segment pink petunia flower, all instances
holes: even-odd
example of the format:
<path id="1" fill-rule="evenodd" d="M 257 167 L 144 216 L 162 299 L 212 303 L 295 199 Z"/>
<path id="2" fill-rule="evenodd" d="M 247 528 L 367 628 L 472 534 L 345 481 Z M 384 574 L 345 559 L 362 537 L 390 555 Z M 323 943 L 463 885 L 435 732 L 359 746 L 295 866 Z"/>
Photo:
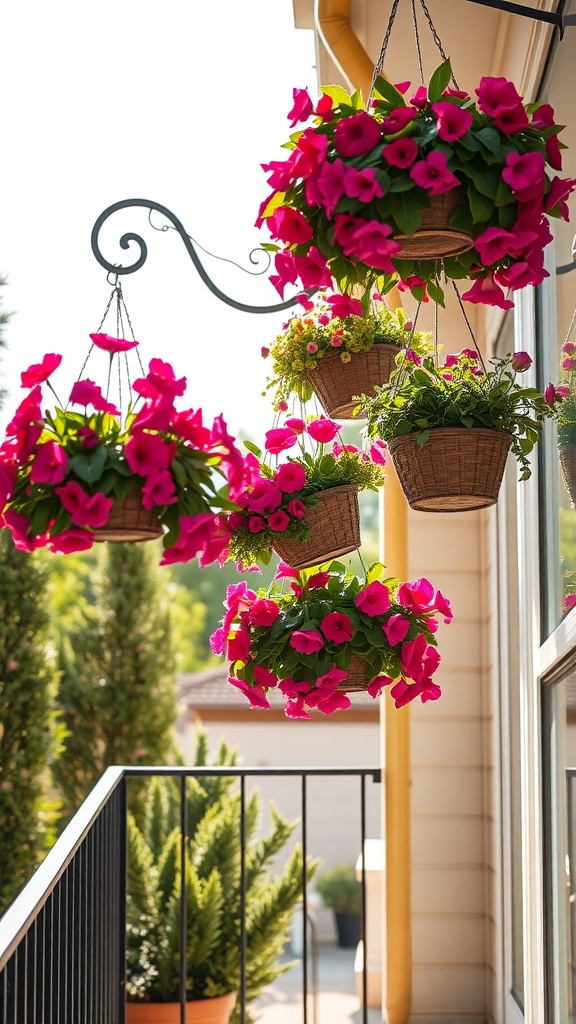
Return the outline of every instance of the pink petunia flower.
<path id="1" fill-rule="evenodd" d="M 367 168 L 360 170 L 353 167 L 347 167 L 344 180 L 344 191 L 348 197 L 357 199 L 363 203 L 367 203 L 371 202 L 376 198 L 380 198 L 384 196 L 384 191 L 377 179 L 375 170 L 372 168 Z"/>
<path id="2" fill-rule="evenodd" d="M 104 526 L 107 521 L 112 506 L 114 502 L 112 498 L 107 498 L 103 493 L 99 492 L 91 496 L 86 493 L 79 483 L 75 481 L 68 481 L 64 486 L 56 488 L 55 492 L 59 497 L 65 509 L 69 512 L 72 524 L 76 526 L 98 528 Z"/>
<path id="3" fill-rule="evenodd" d="M 372 617 L 382 614 L 390 608 L 390 597 L 388 588 L 378 580 L 374 580 L 356 595 L 354 602 L 357 608 L 365 614 Z"/>
<path id="4" fill-rule="evenodd" d="M 333 318 L 344 319 L 349 316 L 353 315 L 362 316 L 362 306 L 360 301 L 352 298 L 349 295 L 344 294 L 340 295 L 334 295 L 327 297 L 326 301 L 331 307 Z"/>
<path id="5" fill-rule="evenodd" d="M 528 353 L 524 351 L 516 351 L 511 358 L 511 363 L 512 369 L 516 372 L 525 372 L 532 364 L 532 359 Z"/>
<path id="6" fill-rule="evenodd" d="M 291 123 L 290 127 L 294 127 L 298 122 L 306 122 L 313 112 L 314 108 L 313 103 L 306 89 L 293 88 L 293 106 L 287 116 Z"/>
<path id="7" fill-rule="evenodd" d="M 410 106 L 404 106 L 392 110 L 386 117 L 383 122 L 383 128 L 386 135 L 394 135 L 403 130 L 413 121 L 417 114 L 417 110 Z"/>
<path id="8" fill-rule="evenodd" d="M 271 481 L 260 477 L 255 483 L 252 490 L 249 495 L 247 507 L 248 511 L 262 515 L 273 512 L 281 505 L 282 499 L 281 490 Z"/>
<path id="9" fill-rule="evenodd" d="M 276 686 L 278 682 L 278 677 L 272 672 L 263 666 L 255 665 L 254 668 L 254 677 L 257 684 L 265 688 L 272 688 Z"/>
<path id="10" fill-rule="evenodd" d="M 310 577 L 307 582 L 308 589 L 319 589 L 325 587 L 329 581 L 330 577 L 329 573 L 325 571 L 321 571 L 316 573 Z"/>
<path id="11" fill-rule="evenodd" d="M 259 515 L 254 515 L 249 517 L 248 524 L 248 528 L 251 533 L 258 533 L 265 529 L 266 524 L 264 518 Z"/>
<path id="12" fill-rule="evenodd" d="M 462 299 L 474 303 L 479 303 L 498 306 L 499 308 L 506 309 L 513 308 L 514 304 L 511 300 L 506 299 L 502 290 L 495 281 L 492 273 L 488 272 L 486 276 L 482 278 L 478 278 L 467 292 L 462 295 Z"/>
<path id="13" fill-rule="evenodd" d="M 45 354 L 40 364 L 33 364 L 26 370 L 21 373 L 21 387 L 26 388 L 31 388 L 46 381 L 61 363 L 62 359 L 62 355 L 51 353 Z"/>
<path id="14" fill-rule="evenodd" d="M 83 446 L 87 448 L 95 447 L 99 442 L 100 438 L 97 432 L 88 426 L 84 426 L 79 428 L 77 432 Z"/>
<path id="15" fill-rule="evenodd" d="M 30 483 L 44 483 L 54 485 L 62 482 L 66 474 L 68 463 L 68 456 L 65 450 L 54 441 L 47 441 L 38 445 L 30 473 Z"/>
<path id="16" fill-rule="evenodd" d="M 310 437 L 317 442 L 323 444 L 328 443 L 334 439 L 340 430 L 339 423 L 325 417 L 321 417 L 312 421 L 308 424 L 307 431 Z"/>
<path id="17" fill-rule="evenodd" d="M 382 629 L 390 646 L 395 646 L 400 643 L 405 639 L 410 627 L 410 623 L 408 619 L 399 613 L 395 613 L 389 617 L 382 626 Z"/>
<path id="18" fill-rule="evenodd" d="M 270 709 L 270 705 L 265 692 L 263 686 L 259 685 L 250 686 L 246 681 L 236 677 L 228 676 L 228 682 L 240 689 L 249 702 L 252 707 L 263 709 Z"/>
<path id="19" fill-rule="evenodd" d="M 68 554 L 88 550 L 92 548 L 94 541 L 93 535 L 89 530 L 73 529 L 68 529 L 51 538 L 48 544 L 49 548 L 53 553 Z"/>
<path id="20" fill-rule="evenodd" d="M 381 129 L 378 123 L 363 110 L 342 120 L 336 125 L 334 136 L 334 144 L 337 151 L 341 156 L 352 158 L 358 156 L 364 155 L 372 151 L 378 143 L 381 137 Z"/>
<path id="21" fill-rule="evenodd" d="M 124 452 L 127 462 L 132 472 L 145 477 L 154 476 L 167 470 L 174 456 L 174 446 L 163 441 L 161 437 L 155 434 L 150 434 L 143 430 L 137 430 L 125 445 Z"/>
<path id="22" fill-rule="evenodd" d="M 471 127 L 473 122 L 472 114 L 468 111 L 448 101 L 441 101 L 432 104 L 432 109 L 437 118 L 437 125 L 438 137 L 442 140 L 448 142 L 452 142 L 463 137 Z"/>
<path id="23" fill-rule="evenodd" d="M 316 246 L 311 246 L 306 256 L 298 256 L 294 257 L 295 269 L 303 287 L 318 289 L 332 286 L 332 276 L 327 264 L 326 258 Z"/>
<path id="24" fill-rule="evenodd" d="M 311 714 L 305 710 L 304 699 L 302 696 L 289 696 L 286 701 L 284 713 L 288 718 L 296 720 L 311 720 Z"/>
<path id="25" fill-rule="evenodd" d="M 346 165 L 338 158 L 332 162 L 326 161 L 323 165 L 317 179 L 318 196 L 319 202 L 325 207 L 328 217 L 332 217 L 336 207 L 344 193 L 345 189 L 344 184 L 347 172 Z M 313 198 L 307 194 L 308 205 L 316 205 L 309 200 Z"/>
<path id="26" fill-rule="evenodd" d="M 350 618 L 346 613 L 340 612 L 331 612 L 326 615 L 320 624 L 320 628 L 326 638 L 331 641 L 337 643 L 344 643 L 352 639 L 354 632 Z"/>
<path id="27" fill-rule="evenodd" d="M 231 662 L 238 661 L 245 661 L 248 657 L 250 646 L 250 635 L 245 629 L 238 629 L 228 638 L 227 645 L 227 659 Z"/>
<path id="28" fill-rule="evenodd" d="M 383 689 L 387 686 L 391 685 L 393 681 L 391 677 L 386 675 L 378 675 L 371 680 L 367 688 L 367 691 L 371 697 L 375 698 L 379 697 Z"/>
<path id="29" fill-rule="evenodd" d="M 297 434 L 292 428 L 286 427 L 281 428 L 275 428 L 266 432 L 265 439 L 265 447 L 266 451 L 272 454 L 278 454 L 294 446 L 297 442 Z"/>
<path id="30" fill-rule="evenodd" d="M 289 643 L 292 648 L 298 652 L 307 655 L 311 655 L 316 653 L 324 647 L 324 640 L 318 631 L 314 630 L 294 630 L 290 638 Z"/>
<path id="31" fill-rule="evenodd" d="M 306 513 L 306 508 L 303 502 L 299 499 L 292 499 L 287 506 L 287 513 L 295 518 L 302 518 Z"/>
<path id="32" fill-rule="evenodd" d="M 100 387 L 90 380 L 86 379 L 81 381 L 76 381 L 73 386 L 68 400 L 72 404 L 77 404 L 86 406 L 91 405 L 97 411 L 112 414 L 110 415 L 120 416 L 120 411 L 104 397 Z"/>
<path id="33" fill-rule="evenodd" d="M 111 354 L 127 351 L 137 346 L 138 342 L 134 340 L 122 339 L 113 337 L 105 333 L 96 333 L 88 335 L 96 347 Z"/>
<path id="34" fill-rule="evenodd" d="M 290 518 L 288 514 L 280 509 L 270 515 L 268 519 L 268 525 L 271 530 L 275 532 L 284 532 L 290 524 Z"/>
<path id="35" fill-rule="evenodd" d="M 306 700 L 307 706 L 315 707 L 321 712 L 327 715 L 333 713 L 338 710 L 345 710 L 351 706 L 351 700 L 344 691 L 334 691 L 325 695 L 324 690 L 316 690 L 308 696 Z"/>
<path id="36" fill-rule="evenodd" d="M 545 159 L 542 153 L 530 152 L 521 154 L 515 151 L 507 154 L 505 161 L 506 165 L 502 172 L 502 178 L 509 186 L 516 199 L 521 202 L 526 202 L 537 198 L 543 194 L 545 177 Z"/>
<path id="37" fill-rule="evenodd" d="M 427 190 L 430 195 L 438 195 L 447 192 L 460 185 L 460 180 L 447 168 L 447 157 L 443 152 L 433 151 L 423 160 L 418 161 L 410 168 L 409 175 L 417 185 Z"/>
<path id="38" fill-rule="evenodd" d="M 293 493 L 303 490 L 306 483 L 306 473 L 304 467 L 296 463 L 288 462 L 279 466 L 275 474 L 274 481 L 279 490 L 284 493 Z"/>
<path id="39" fill-rule="evenodd" d="M 354 233 L 350 250 L 350 254 L 357 257 L 362 261 L 377 269 L 381 269 L 386 273 L 394 273 L 394 267 L 390 259 L 401 251 L 401 244 L 390 238 L 393 229 L 388 225 L 372 219 L 358 227 Z"/>
<path id="40" fill-rule="evenodd" d="M 311 241 L 313 237 L 312 228 L 302 213 L 289 207 L 279 207 L 268 220 L 271 236 L 287 244 L 301 244 Z"/>
<path id="41" fill-rule="evenodd" d="M 169 471 L 165 470 L 156 474 L 149 475 L 142 486 L 142 505 L 149 510 L 151 510 L 158 506 L 163 506 L 176 503 L 178 500 L 174 479 Z"/>
<path id="42" fill-rule="evenodd" d="M 271 626 L 276 620 L 279 614 L 279 606 L 272 600 L 264 598 L 257 598 L 252 604 L 248 612 L 248 619 L 251 624 L 257 626 Z"/>
<path id="43" fill-rule="evenodd" d="M 414 139 L 410 137 L 404 137 L 393 141 L 384 146 L 382 154 L 387 163 L 392 166 L 404 169 L 411 167 L 418 155 L 418 146 Z"/>

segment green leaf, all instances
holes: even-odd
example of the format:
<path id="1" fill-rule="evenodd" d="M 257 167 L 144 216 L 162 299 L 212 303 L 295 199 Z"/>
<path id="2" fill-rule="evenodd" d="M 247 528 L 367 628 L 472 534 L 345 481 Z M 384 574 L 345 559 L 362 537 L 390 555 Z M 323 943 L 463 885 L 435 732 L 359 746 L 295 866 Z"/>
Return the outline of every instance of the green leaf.
<path id="1" fill-rule="evenodd" d="M 69 465 L 69 469 L 76 474 L 79 478 L 87 483 L 92 484 L 99 480 L 104 470 L 107 459 L 107 451 L 105 447 L 101 445 L 91 450 L 90 454 L 77 454 L 70 459 Z"/>
<path id="2" fill-rule="evenodd" d="M 440 285 L 434 281 L 429 281 L 427 286 L 430 299 L 442 307 L 444 307 L 444 292 Z"/>
<path id="3" fill-rule="evenodd" d="M 389 82 L 381 76 L 378 76 L 374 85 L 372 92 L 373 95 L 379 96 L 391 103 L 393 107 L 401 107 L 406 106 L 405 100 L 401 93 Z"/>
<path id="4" fill-rule="evenodd" d="M 262 454 L 262 450 L 256 445 L 252 442 L 248 441 L 244 441 L 244 447 L 258 458 L 261 458 Z"/>
<path id="5" fill-rule="evenodd" d="M 408 193 L 400 193 L 394 206 L 393 215 L 396 222 L 401 232 L 407 235 L 412 235 L 417 231 L 421 224 L 422 219 L 420 206 L 415 198 L 409 198 Z"/>
<path id="6" fill-rule="evenodd" d="M 441 97 L 444 91 L 449 84 L 452 74 L 450 60 L 447 60 L 437 68 L 431 76 L 428 88 L 428 98 L 430 103 L 437 102 Z"/>
<path id="7" fill-rule="evenodd" d="M 475 138 L 491 153 L 496 156 L 499 156 L 501 151 L 501 142 L 499 134 L 496 129 L 495 129 L 490 126 L 486 126 L 475 133 Z"/>
<path id="8" fill-rule="evenodd" d="M 488 220 L 494 211 L 495 206 L 494 201 L 486 196 L 481 194 L 471 180 L 468 184 L 468 197 L 473 220 L 473 223 L 482 223 Z"/>
<path id="9" fill-rule="evenodd" d="M 333 99 L 335 107 L 341 104 L 352 105 L 352 99 L 345 89 L 337 85 L 332 85 L 328 86 L 322 86 L 321 92 Z"/>
<path id="10" fill-rule="evenodd" d="M 481 194 L 495 201 L 501 179 L 500 172 L 497 168 L 489 168 L 484 164 L 480 167 L 467 165 L 466 173 L 472 179 L 476 187 Z"/>
<path id="11" fill-rule="evenodd" d="M 416 440 L 419 447 L 423 447 L 428 440 L 430 435 L 430 430 L 424 430 L 417 434 Z"/>

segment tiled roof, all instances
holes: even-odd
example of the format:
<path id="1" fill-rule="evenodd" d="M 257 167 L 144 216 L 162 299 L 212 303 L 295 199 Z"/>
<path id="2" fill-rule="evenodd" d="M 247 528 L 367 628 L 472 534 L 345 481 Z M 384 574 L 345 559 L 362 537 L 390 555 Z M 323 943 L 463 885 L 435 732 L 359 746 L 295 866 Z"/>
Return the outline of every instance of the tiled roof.
<path id="1" fill-rule="evenodd" d="M 180 674 L 177 679 L 178 697 L 180 704 L 189 710 L 201 708 L 215 708 L 246 709 L 249 705 L 241 692 L 227 682 L 228 670 L 227 665 L 217 665 L 195 673 Z M 378 709 L 378 703 L 365 693 L 356 693 L 351 697 L 353 705 L 363 708 Z M 272 709 L 283 709 L 285 701 L 283 695 L 275 689 L 270 689 L 267 695 Z"/>

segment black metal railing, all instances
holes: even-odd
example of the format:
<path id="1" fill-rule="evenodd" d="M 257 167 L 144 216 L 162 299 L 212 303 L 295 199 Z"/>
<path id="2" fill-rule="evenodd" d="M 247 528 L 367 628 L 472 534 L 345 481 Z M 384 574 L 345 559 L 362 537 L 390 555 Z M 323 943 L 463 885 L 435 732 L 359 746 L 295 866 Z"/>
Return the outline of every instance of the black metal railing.
<path id="1" fill-rule="evenodd" d="M 233 767 L 153 768 L 109 767 L 36 872 L 0 920 L 0 1024 L 125 1024 L 127 803 L 127 781 L 150 776 L 180 779 L 180 818 L 182 855 L 187 843 L 186 778 L 232 776 L 240 781 L 240 890 L 241 908 L 239 1008 L 241 1024 L 246 1020 L 245 822 L 246 786 L 248 778 L 298 779 L 303 860 L 302 885 L 302 910 L 304 923 L 309 916 L 306 862 L 316 852 L 309 848 L 309 784 L 312 777 L 359 779 L 358 820 L 360 852 L 365 850 L 367 801 L 366 781 L 381 782 L 381 769 L 351 768 L 244 768 Z M 185 1024 L 186 1000 L 185 956 L 186 926 L 185 872 L 181 873 L 180 918 L 180 1000 L 181 1024 Z M 302 939 L 302 1024 L 309 1022 L 309 929 L 304 925 Z M 362 856 L 362 937 L 363 941 L 362 1022 L 367 1024 L 366 876 Z"/>

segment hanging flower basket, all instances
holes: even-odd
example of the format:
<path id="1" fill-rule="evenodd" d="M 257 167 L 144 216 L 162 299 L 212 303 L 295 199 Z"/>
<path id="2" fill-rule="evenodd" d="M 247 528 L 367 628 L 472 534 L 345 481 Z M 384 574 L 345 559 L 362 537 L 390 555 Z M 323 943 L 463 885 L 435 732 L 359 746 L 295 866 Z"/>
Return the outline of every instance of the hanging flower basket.
<path id="1" fill-rule="evenodd" d="M 559 448 L 559 459 L 564 483 L 573 505 L 576 505 L 576 443 L 572 443 Z"/>
<path id="2" fill-rule="evenodd" d="M 361 302 L 340 295 L 324 296 L 315 303 L 304 300 L 305 312 L 292 315 L 270 348 L 263 350 L 263 354 L 271 359 L 273 376 L 268 378 L 267 390 L 274 388 L 276 409 L 294 396 L 305 403 L 315 392 L 328 416 L 338 419 L 351 419 L 358 402 L 356 396 L 374 393 L 374 385 L 386 383 L 394 367 L 396 357 L 402 348 L 423 356 L 431 351 L 431 334 L 415 330 L 404 309 L 388 310 L 383 302 L 373 295 L 368 312 L 363 316 Z"/>
<path id="3" fill-rule="evenodd" d="M 340 425 L 321 416 L 308 422 L 290 417 L 283 426 L 266 432 L 266 454 L 248 441 L 244 487 L 236 499 L 237 508 L 227 516 L 227 528 L 230 533 L 227 554 L 244 568 L 269 562 L 274 551 L 293 568 L 304 568 L 356 550 L 360 545 L 358 489 L 376 489 L 384 483 L 385 446 L 378 442 L 371 444 L 367 452 L 336 440 Z M 295 448 L 300 452 L 272 467 L 271 457 Z"/>
<path id="4" fill-rule="evenodd" d="M 349 692 L 364 690 L 375 699 L 387 685 L 398 708 L 419 696 L 423 702 L 439 698 L 441 690 L 431 679 L 440 662 L 435 635 L 438 615 L 448 624 L 452 617 L 449 603 L 425 578 L 409 584 L 385 577 L 385 567 L 380 563 L 372 564 L 363 578 L 349 572 L 343 564 L 336 561 L 300 572 L 281 564 L 269 590 L 250 591 L 245 581 L 228 590 L 222 627 L 211 636 L 211 650 L 231 661 L 229 682 L 243 692 L 253 707 L 270 708 L 267 692 L 275 687 L 286 698 L 285 713 L 289 718 L 310 719 L 313 707 L 326 714 L 351 707 Z"/>
<path id="5" fill-rule="evenodd" d="M 359 404 L 357 396 L 374 393 L 375 385 L 386 383 L 395 367 L 395 360 L 399 349 L 393 345 L 375 344 L 369 351 L 352 354 L 349 362 L 343 363 L 339 355 L 328 356 L 321 360 L 315 369 L 308 372 L 308 378 L 328 415 L 343 420 L 354 418 L 354 411 Z"/>
<path id="6" fill-rule="evenodd" d="M 343 485 L 315 493 L 316 505 L 308 509 L 302 521 L 308 533 L 308 539 L 304 541 L 291 540 L 283 535 L 278 535 L 274 542 L 274 549 L 283 561 L 296 570 L 304 569 L 342 556 L 358 549 L 361 545 L 358 494 L 358 487 L 350 485 Z"/>
<path id="7" fill-rule="evenodd" d="M 0 519 L 11 531 L 16 547 L 26 551 L 45 546 L 57 554 L 90 549 L 95 541 L 144 541 L 162 536 L 164 550 L 161 565 L 198 558 L 202 565 L 219 558 L 229 539 L 224 512 L 231 507 L 244 482 L 244 459 L 220 416 L 209 426 L 203 423 L 201 409 L 176 410 L 174 401 L 185 392 L 186 378 L 177 379 L 171 366 L 159 359 L 151 359 L 148 373 L 133 381 L 125 417 L 92 380 L 76 380 L 66 405 L 59 401 L 49 379 L 60 364 L 62 356 L 51 353 L 22 373 L 22 386 L 29 390 L 9 424 L 0 451 Z M 108 352 L 111 361 L 138 344 L 99 333 L 90 335 L 94 349 Z M 47 382 L 56 399 L 55 409 L 42 412 L 42 385 Z"/>
<path id="8" fill-rule="evenodd" d="M 383 295 L 399 281 L 415 292 L 427 286 L 431 299 L 442 301 L 441 279 L 473 277 L 474 283 L 464 296 L 467 300 L 510 308 L 504 291 L 538 284 L 544 279 L 543 250 L 552 239 L 547 217 L 569 218 L 566 200 L 576 186 L 576 179 L 561 178 L 562 156 L 553 109 L 549 104 L 524 104 L 514 85 L 503 78 L 483 77 L 472 96 L 450 86 L 452 70 L 447 60 L 433 74 L 428 85 L 412 90 L 408 82 L 396 87 L 379 76 L 374 83 L 368 112 L 359 91 L 350 96 L 339 86 L 326 86 L 315 104 L 305 90 L 294 90 L 294 106 L 289 116 L 294 133 L 284 147 L 290 151 L 287 159 L 263 165 L 271 192 L 261 205 L 257 225 L 267 224 L 272 240 L 266 247 L 275 253 L 275 273 L 270 279 L 282 297 L 287 285 L 300 284 L 304 289 L 330 287 L 352 294 L 358 285 L 364 290 L 365 311 L 373 288 Z"/>
<path id="9" fill-rule="evenodd" d="M 414 510 L 432 512 L 456 512 L 471 511 L 487 507 L 496 503 L 512 438 L 509 434 L 491 430 L 452 427 L 431 429 L 424 445 L 418 445 L 418 436 L 413 434 L 394 438 L 389 443 L 390 454 L 408 503 Z"/>
<path id="10" fill-rule="evenodd" d="M 551 384 L 543 395 L 537 389 L 520 386 L 516 376 L 530 367 L 532 360 L 526 352 L 518 352 L 504 358 L 491 360 L 489 370 L 480 364 L 479 355 L 473 349 L 464 349 L 460 354 L 447 356 L 444 364 L 438 367 L 430 357 L 420 365 L 407 361 L 395 371 L 389 384 L 379 389 L 375 398 L 365 400 L 364 410 L 368 419 L 368 433 L 386 441 L 406 497 L 411 507 L 423 511 L 449 512 L 470 511 L 496 503 L 508 452 L 512 450 L 520 466 L 520 479 L 528 479 L 531 471 L 528 457 L 540 436 L 543 420 L 556 415 L 556 391 Z"/>

